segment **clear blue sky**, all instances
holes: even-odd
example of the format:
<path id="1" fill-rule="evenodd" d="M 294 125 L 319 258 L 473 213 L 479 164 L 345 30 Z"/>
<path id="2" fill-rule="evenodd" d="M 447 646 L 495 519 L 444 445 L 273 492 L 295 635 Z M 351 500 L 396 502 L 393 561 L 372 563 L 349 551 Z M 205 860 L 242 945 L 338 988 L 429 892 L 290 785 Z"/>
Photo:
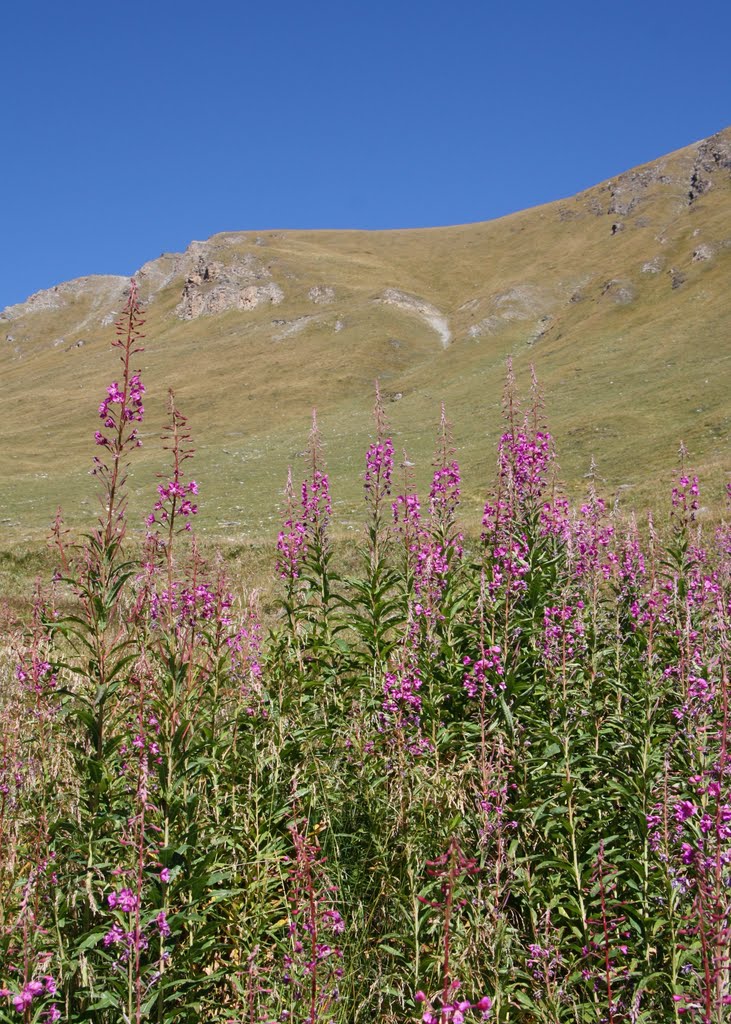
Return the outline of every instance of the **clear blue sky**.
<path id="1" fill-rule="evenodd" d="M 725 0 L 690 3 L 673 0 L 554 0 L 452 0 L 361 0 L 294 2 L 290 0 L 149 0 L 144 4 L 111 0 L 28 0 L 6 4 L 2 16 L 2 262 L 0 308 L 44 287 L 87 273 L 131 273 L 146 260 L 218 231 L 246 229 L 426 226 L 483 220 L 574 193 L 618 172 L 704 137 L 731 123 L 731 3 Z"/>

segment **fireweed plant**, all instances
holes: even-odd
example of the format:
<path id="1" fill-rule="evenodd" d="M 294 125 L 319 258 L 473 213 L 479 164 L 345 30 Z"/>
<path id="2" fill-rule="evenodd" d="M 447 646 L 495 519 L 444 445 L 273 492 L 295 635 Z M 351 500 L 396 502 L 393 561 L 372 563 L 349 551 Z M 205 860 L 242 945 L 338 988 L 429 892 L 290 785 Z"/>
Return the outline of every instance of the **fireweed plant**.
<path id="1" fill-rule="evenodd" d="M 3 638 L 0 656 L 0 1020 L 251 1024 L 389 1022 L 626 1022 L 718 1024 L 731 1018 L 731 759 L 729 751 L 729 620 L 731 616 L 731 526 L 702 530 L 700 485 L 683 454 L 664 533 L 607 505 L 591 473 L 586 495 L 575 507 L 560 490 L 556 453 L 535 378 L 524 409 L 509 365 L 494 484 L 487 489 L 480 536 L 463 535 L 460 519 L 461 474 L 445 410 L 440 415 L 429 491 L 416 493 L 407 456 L 398 456 L 377 387 L 372 441 L 364 457 L 363 526 L 355 570 L 344 572 L 333 538 L 335 510 L 315 417 L 301 477 L 293 466 L 272 564 L 280 586 L 279 616 L 264 630 L 254 594 L 241 595 L 227 579 L 223 560 L 204 561 L 194 538 L 199 505 L 191 430 L 171 394 L 157 490 L 150 495 L 142 551 L 128 542 L 127 484 L 144 424 L 145 387 L 137 367 L 144 318 L 134 283 L 115 335 L 120 370 L 101 396 L 92 446 L 101 502 L 97 524 L 76 540 L 58 514 L 51 534 L 58 572 L 39 586 L 27 625 Z"/>

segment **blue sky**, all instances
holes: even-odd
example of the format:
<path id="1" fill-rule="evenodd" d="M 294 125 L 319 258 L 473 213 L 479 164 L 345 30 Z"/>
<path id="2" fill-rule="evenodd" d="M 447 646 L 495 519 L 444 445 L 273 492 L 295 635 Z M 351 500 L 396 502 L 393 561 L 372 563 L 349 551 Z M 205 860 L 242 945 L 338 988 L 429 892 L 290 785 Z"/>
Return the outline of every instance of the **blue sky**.
<path id="1" fill-rule="evenodd" d="M 413 227 L 483 220 L 567 195 L 731 124 L 731 3 L 715 0 L 696 5 L 668 0 L 538 2 L 398 0 L 275 2 L 264 0 L 150 0 L 145 4 L 112 0 L 28 0 L 6 6 L 2 15 L 3 151 L 0 167 L 3 239 L 0 308 L 51 284 L 89 273 L 131 273 L 146 260 L 218 231 L 276 228 Z"/>

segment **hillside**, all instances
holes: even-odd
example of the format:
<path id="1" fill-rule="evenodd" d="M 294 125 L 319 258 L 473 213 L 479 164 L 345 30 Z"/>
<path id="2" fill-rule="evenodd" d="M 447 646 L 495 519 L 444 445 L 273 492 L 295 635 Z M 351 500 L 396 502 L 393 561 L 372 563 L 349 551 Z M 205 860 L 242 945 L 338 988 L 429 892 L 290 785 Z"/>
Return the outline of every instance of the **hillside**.
<path id="1" fill-rule="evenodd" d="M 716 503 L 729 470 L 731 277 L 731 129 L 566 199 L 489 222 L 447 228 L 397 231 L 285 231 L 224 233 L 148 262 L 136 274 L 147 309 L 146 348 L 139 361 L 147 389 L 145 443 L 131 481 L 136 515 L 149 506 L 156 473 L 165 468 L 155 437 L 163 423 L 167 387 L 173 386 L 197 441 L 203 528 L 239 539 L 276 533 L 277 505 L 287 470 L 304 447 L 312 405 L 318 407 L 335 494 L 345 523 L 361 501 L 359 476 L 370 423 L 374 378 L 380 378 L 398 450 L 405 448 L 425 480 L 441 399 L 446 403 L 464 473 L 466 505 L 475 518 L 493 471 L 505 358 L 512 353 L 519 381 L 526 386 L 531 362 L 545 387 L 547 417 L 558 442 L 563 477 L 576 492 L 594 456 L 607 493 L 640 508 L 674 471 L 677 446 L 684 439 L 697 470 L 712 472 L 716 490 L 706 500 Z M 47 528 L 59 501 L 77 524 L 94 511 L 95 487 L 89 476 L 98 403 L 117 369 L 109 346 L 114 318 L 123 307 L 127 278 L 104 276 L 60 284 L 0 313 L 0 367 L 4 413 L 0 427 L 0 514 L 6 538 L 34 537 Z"/>

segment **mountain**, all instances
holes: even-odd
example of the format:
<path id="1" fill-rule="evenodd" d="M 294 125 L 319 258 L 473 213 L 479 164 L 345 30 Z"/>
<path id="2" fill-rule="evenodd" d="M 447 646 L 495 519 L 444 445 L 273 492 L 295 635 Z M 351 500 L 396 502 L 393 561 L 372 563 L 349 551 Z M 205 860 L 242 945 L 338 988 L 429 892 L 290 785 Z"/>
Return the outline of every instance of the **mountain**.
<path id="1" fill-rule="evenodd" d="M 731 358 L 731 127 L 720 133 L 563 200 L 484 223 L 433 229 L 380 231 L 281 231 L 224 233 L 148 262 L 136 274 L 147 313 L 145 351 L 138 359 L 147 389 L 145 438 L 130 481 L 134 513 L 142 517 L 166 462 L 155 437 L 163 425 L 167 388 L 172 385 L 197 441 L 195 470 L 201 491 L 201 527 L 237 538 L 273 535 L 288 463 L 298 474 L 312 407 L 317 405 L 334 490 L 346 529 L 359 521 L 363 454 L 371 429 L 374 378 L 380 379 L 398 451 L 406 449 L 422 484 L 427 480 L 440 402 L 444 399 L 464 477 L 466 512 L 475 520 L 493 473 L 506 357 L 512 355 L 519 383 L 527 388 L 532 363 L 545 389 L 547 421 L 558 442 L 562 476 L 577 494 L 594 456 L 604 492 L 640 509 L 673 477 L 679 441 L 686 442 L 694 466 L 709 475 L 708 503 L 717 502 L 731 466 L 729 455 Z M 88 521 L 96 500 L 94 480 L 89 479 L 97 406 L 117 368 L 109 343 L 129 285 L 126 277 L 92 276 L 61 284 L 0 312 L 0 366 L 4 414 L 0 423 L 0 516 L 7 536 L 34 535 L 48 525 L 59 501 L 74 522 Z"/>

